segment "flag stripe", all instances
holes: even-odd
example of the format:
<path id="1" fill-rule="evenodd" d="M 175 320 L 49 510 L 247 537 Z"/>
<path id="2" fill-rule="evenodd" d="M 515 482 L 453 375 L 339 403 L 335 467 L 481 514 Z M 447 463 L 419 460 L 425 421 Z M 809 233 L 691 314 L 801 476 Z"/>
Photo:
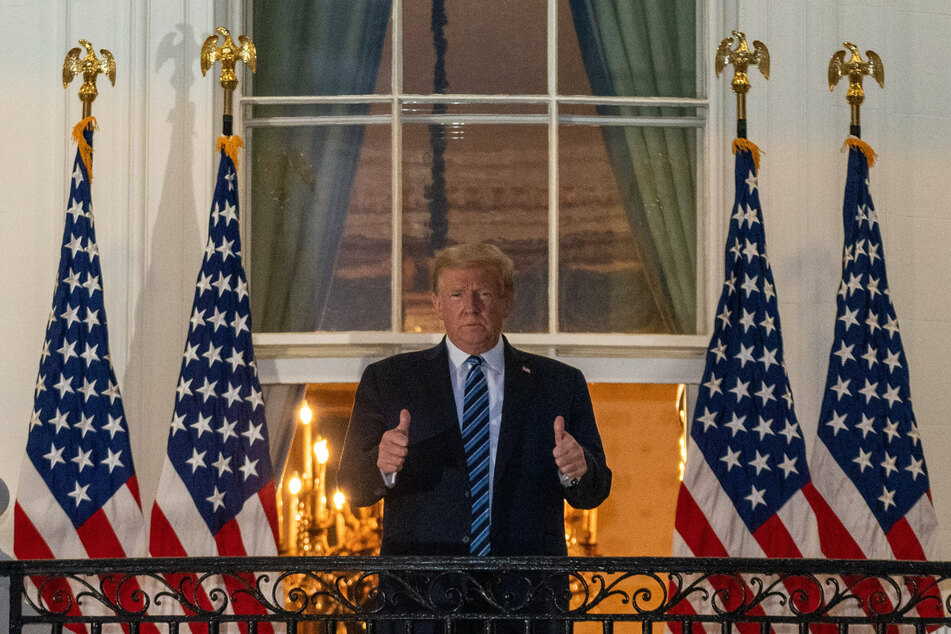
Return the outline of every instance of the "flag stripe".
<path id="1" fill-rule="evenodd" d="M 159 505 L 153 505 L 151 514 L 150 529 L 152 534 L 151 539 L 151 546 L 154 548 L 159 542 L 159 538 L 155 535 L 162 535 L 161 544 L 162 548 L 160 554 L 152 553 L 156 556 L 169 557 L 187 557 L 187 552 L 178 539 L 177 534 Z"/>
<path id="2" fill-rule="evenodd" d="M 217 554 L 217 547 L 212 536 L 204 526 L 204 521 L 192 503 L 163 504 L 159 501 L 167 501 L 181 500 L 190 502 L 191 498 L 189 492 L 171 463 L 166 462 L 163 468 L 158 491 L 153 509 L 153 522 L 150 533 L 150 551 L 153 556 L 199 556 L 198 553 L 209 554 Z M 156 525 L 154 511 L 157 507 L 166 521 Z M 181 549 L 174 548 L 175 544 Z"/>
<path id="3" fill-rule="evenodd" d="M 266 526 L 270 529 L 270 542 L 264 535 L 263 539 L 261 534 L 256 532 L 254 537 L 262 539 L 262 542 L 255 538 L 253 546 L 248 549 L 252 552 L 261 552 L 273 547 L 276 555 L 279 541 L 279 529 L 276 505 L 276 492 L 275 483 L 271 481 L 261 488 L 257 495 L 257 501 L 264 519 L 245 520 L 245 524 L 252 521 L 257 524 L 262 521 L 266 522 Z M 252 505 L 248 511 L 248 515 L 256 507 Z"/>
<path id="4" fill-rule="evenodd" d="M 48 493 L 44 482 L 29 460 L 25 460 L 21 469 L 17 498 L 17 505 L 21 510 L 21 519 L 29 518 L 32 531 L 46 545 L 46 549 L 36 550 L 38 543 L 32 539 L 22 548 L 15 548 L 15 554 L 18 559 L 39 559 L 52 558 L 61 559 L 84 558 L 85 550 L 68 517 L 55 499 Z M 35 495 L 21 495 L 19 491 L 34 491 Z M 15 528 L 15 541 L 20 529 Z M 44 556 L 46 552 L 50 552 L 50 557 Z"/>
<path id="5" fill-rule="evenodd" d="M 725 557 L 729 556 L 721 541 L 687 488 L 681 485 L 675 514 L 676 534 L 674 549 L 674 553 L 684 553 L 677 546 L 677 541 L 682 541 L 683 545 L 689 549 L 691 555 L 698 556 Z"/>
<path id="6" fill-rule="evenodd" d="M 817 554 L 819 548 L 817 543 L 818 523 L 816 516 L 817 510 L 811 499 L 806 494 L 806 490 L 813 490 L 813 485 L 811 481 L 805 484 L 787 503 L 777 510 L 777 516 L 781 521 L 782 525 L 803 557 Z M 803 513 L 799 511 L 804 508 L 808 508 L 811 512 Z"/>
<path id="7" fill-rule="evenodd" d="M 15 520 L 17 529 L 14 536 L 15 544 L 15 551 L 29 552 L 33 555 L 32 559 L 55 559 L 54 555 L 28 516 L 17 501 L 14 507 Z M 57 595 L 64 598 L 70 603 L 70 609 L 65 612 L 72 617 L 80 615 L 71 586 L 62 578 L 52 578 L 48 583 L 44 583 L 45 578 L 40 576 L 31 576 L 30 580 L 35 588 L 42 588 L 42 596 L 46 606 L 51 607 L 57 606 Z M 72 623 L 66 627 L 75 632 L 85 632 L 86 628 Z"/>
<path id="8" fill-rule="evenodd" d="M 821 544 L 838 542 L 845 557 L 852 559 L 861 559 L 865 558 L 864 554 L 849 532 L 829 505 L 825 498 L 817 491 L 814 482 L 803 488 L 803 492 L 809 501 L 816 514 L 817 520 L 817 530 Z"/>
<path id="9" fill-rule="evenodd" d="M 152 547 L 158 543 L 156 535 L 161 535 L 162 554 L 156 556 L 179 557 L 184 557 L 188 554 L 177 538 L 177 534 L 158 505 L 153 505 L 151 519 Z M 174 573 L 163 575 L 166 581 L 173 589 L 184 588 L 186 582 L 191 584 L 187 587 L 195 588 L 195 597 L 199 605 L 206 609 L 210 609 L 211 603 L 203 587 L 199 585 L 197 575 L 193 574 Z M 194 614 L 192 610 L 183 610 L 179 602 L 163 601 L 161 608 L 152 612 L 167 615 Z M 208 630 L 196 624 L 191 624 L 191 631 L 196 633 Z"/>
<path id="10" fill-rule="evenodd" d="M 91 558 L 108 558 L 110 552 L 122 552 L 122 546 L 111 526 L 102 509 L 95 513 L 81 526 L 77 528 L 77 532 L 83 544 L 86 554 Z"/>
<path id="11" fill-rule="evenodd" d="M 137 481 L 137 477 L 134 473 L 126 482 L 126 486 L 127 486 L 134 500 L 136 505 L 140 510 L 141 515 L 141 498 L 140 493 Z"/>
<path id="12" fill-rule="evenodd" d="M 891 549 L 879 524 L 851 480 L 843 475 L 823 442 L 815 442 L 813 448 L 813 470 L 815 474 L 813 481 L 816 490 L 827 502 L 833 514 L 820 516 L 820 535 L 827 534 L 841 535 L 834 526 L 829 526 L 828 522 L 834 517 L 835 523 L 844 526 L 853 543 L 860 549 L 865 559 L 891 559 Z M 854 551 L 848 542 L 828 541 L 823 540 L 823 552 L 830 557 L 838 557 L 838 548 L 842 548 L 842 557 L 855 557 Z"/>
<path id="13" fill-rule="evenodd" d="M 146 550 L 147 537 L 145 531 L 144 519 L 135 493 L 127 480 L 125 485 L 119 488 L 110 500 L 104 504 L 101 510 L 106 522 L 110 525 L 109 529 L 116 537 L 119 547 L 123 553 L 131 553 L 144 554 Z M 141 526 L 140 530 L 134 532 L 120 530 L 116 531 L 111 527 L 134 525 Z"/>
<path id="14" fill-rule="evenodd" d="M 241 557 L 248 556 L 241 538 L 241 533 L 237 519 L 233 519 L 222 526 L 218 533 L 214 537 L 217 547 L 218 554 L 222 556 L 230 556 Z"/>
<path id="15" fill-rule="evenodd" d="M 904 518 L 919 547 L 922 559 L 935 559 L 934 540 L 938 529 L 937 521 L 930 496 L 923 496 L 909 511 Z M 896 552 L 897 558 L 906 558 L 901 556 Z"/>
<path id="16" fill-rule="evenodd" d="M 765 521 L 753 534 L 766 556 L 770 558 L 782 558 L 787 557 L 802 558 L 802 554 L 777 513 Z"/>

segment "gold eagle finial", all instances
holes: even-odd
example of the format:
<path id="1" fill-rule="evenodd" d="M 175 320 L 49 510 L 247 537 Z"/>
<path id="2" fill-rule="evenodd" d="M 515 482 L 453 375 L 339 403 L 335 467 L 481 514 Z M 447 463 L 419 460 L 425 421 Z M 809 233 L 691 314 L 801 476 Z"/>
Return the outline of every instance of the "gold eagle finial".
<path id="1" fill-rule="evenodd" d="M 238 60 L 245 62 L 252 71 L 256 72 L 256 49 L 251 39 L 244 35 L 239 36 L 240 47 L 235 44 L 228 29 L 219 26 L 215 30 L 224 37 L 222 45 L 218 47 L 218 35 L 209 36 L 202 45 L 200 57 L 202 75 L 204 76 L 214 63 L 220 60 L 222 66 L 220 85 L 226 90 L 234 90 L 238 82 L 235 72 L 235 67 Z"/>
<path id="2" fill-rule="evenodd" d="M 244 35 L 239 36 L 240 47 L 235 44 L 228 29 L 220 26 L 215 30 L 224 37 L 222 45 L 218 46 L 218 35 L 213 35 L 208 37 L 202 45 L 200 56 L 200 66 L 203 77 L 214 62 L 220 60 L 222 69 L 219 82 L 224 90 L 223 109 L 224 135 L 231 136 L 232 104 L 233 92 L 238 83 L 235 68 L 237 61 L 244 61 L 252 71 L 256 72 L 256 49 L 251 39 Z"/>
<path id="3" fill-rule="evenodd" d="M 828 70 L 828 78 L 830 91 L 834 90 L 841 77 L 847 76 L 850 80 L 846 98 L 852 109 L 852 125 L 856 126 L 860 124 L 859 107 L 864 100 L 863 79 L 865 75 L 871 75 L 880 86 L 884 88 L 884 72 L 882 60 L 873 50 L 866 50 L 867 62 L 862 60 L 857 46 L 850 42 L 843 42 L 844 47 L 851 53 L 849 60 L 845 59 L 847 51 L 841 50 L 834 53 L 830 60 Z"/>
<path id="4" fill-rule="evenodd" d="M 83 117 L 89 117 L 91 110 L 91 103 L 96 99 L 98 92 L 96 85 L 97 74 L 104 73 L 114 87 L 116 69 L 114 57 L 110 51 L 105 49 L 100 49 L 101 61 L 95 54 L 91 43 L 81 38 L 79 42 L 86 50 L 86 55 L 80 58 L 82 51 L 79 47 L 75 47 L 68 52 L 64 61 L 63 70 L 63 84 L 65 89 L 75 76 L 81 73 L 83 77 L 83 82 L 79 91 L 79 96 L 83 106 Z"/>
<path id="5" fill-rule="evenodd" d="M 737 95 L 738 119 L 746 120 L 746 105 L 745 96 L 750 88 L 750 83 L 747 73 L 747 69 L 751 64 L 760 70 L 765 78 L 769 80 L 769 71 L 770 61 L 769 52 L 765 44 L 758 40 L 754 40 L 752 52 L 747 44 L 745 33 L 734 29 L 731 37 L 724 38 L 719 44 L 715 57 L 715 70 L 718 78 L 728 64 L 734 64 L 734 73 L 731 85 L 733 92 Z M 737 49 L 731 49 L 735 37 L 737 44 Z"/>
<path id="6" fill-rule="evenodd" d="M 738 30 L 734 30 L 731 37 L 724 38 L 719 44 L 715 58 L 715 67 L 717 78 L 728 64 L 734 64 L 734 76 L 730 86 L 736 94 L 744 94 L 749 91 L 750 84 L 747 74 L 747 69 L 751 64 L 758 68 L 765 78 L 769 79 L 769 69 L 770 61 L 768 49 L 760 40 L 753 41 L 753 51 L 751 51 L 747 44 L 745 33 Z M 736 49 L 730 49 L 735 37 L 738 45 Z"/>

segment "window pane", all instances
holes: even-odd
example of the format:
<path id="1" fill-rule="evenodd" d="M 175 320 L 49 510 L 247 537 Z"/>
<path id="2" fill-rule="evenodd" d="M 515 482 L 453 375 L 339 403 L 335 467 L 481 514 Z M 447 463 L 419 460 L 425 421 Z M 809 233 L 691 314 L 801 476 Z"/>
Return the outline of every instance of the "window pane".
<path id="1" fill-rule="evenodd" d="M 253 77 L 253 91 L 255 96 L 367 94 L 391 92 L 391 41 L 389 35 L 391 0 L 309 0 L 305 2 L 287 2 L 283 0 L 255 0 L 252 12 L 252 32 L 258 57 L 257 72 Z"/>
<path id="2" fill-rule="evenodd" d="M 405 0 L 403 4 L 403 47 L 404 91 L 411 94 L 456 93 L 538 94 L 546 92 L 546 36 L 547 0 L 490 0 L 455 2 L 440 0 Z M 444 52 L 437 57 L 435 35 L 440 32 L 439 16 L 441 12 L 446 20 L 439 46 Z"/>
<path id="3" fill-rule="evenodd" d="M 548 292 L 547 232 L 548 228 L 548 144 L 546 126 L 494 125 L 437 126 L 406 124 L 403 133 L 403 330 L 410 332 L 440 332 L 441 325 L 433 314 L 430 298 L 430 274 L 434 250 L 456 243 L 486 241 L 496 244 L 514 260 L 516 272 L 516 302 L 505 327 L 507 332 L 547 332 Z M 444 156 L 438 148 L 445 138 Z"/>
<path id="4" fill-rule="evenodd" d="M 364 126 L 319 126 L 253 129 L 251 148 L 251 287 L 254 326 L 258 332 L 376 330 L 390 329 L 391 277 L 391 127 L 384 125 Z"/>
<path id="5" fill-rule="evenodd" d="M 613 0 L 558 0 L 559 93 L 564 94 L 578 94 L 604 96 L 645 96 L 696 97 L 696 0 L 630 0 L 624 3 Z"/>
<path id="6" fill-rule="evenodd" d="M 559 326 L 564 332 L 691 333 L 696 332 L 696 133 L 695 129 L 616 126 L 562 126 L 559 130 L 560 199 Z"/>

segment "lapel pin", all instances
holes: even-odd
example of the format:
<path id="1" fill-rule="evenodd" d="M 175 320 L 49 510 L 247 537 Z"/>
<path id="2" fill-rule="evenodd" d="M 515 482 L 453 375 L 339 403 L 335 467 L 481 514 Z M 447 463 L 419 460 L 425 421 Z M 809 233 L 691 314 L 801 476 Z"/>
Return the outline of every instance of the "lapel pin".
<path id="1" fill-rule="evenodd" d="M 523 365 L 522 367 L 522 371 L 529 374 L 531 373 L 531 371 L 529 367 Z"/>

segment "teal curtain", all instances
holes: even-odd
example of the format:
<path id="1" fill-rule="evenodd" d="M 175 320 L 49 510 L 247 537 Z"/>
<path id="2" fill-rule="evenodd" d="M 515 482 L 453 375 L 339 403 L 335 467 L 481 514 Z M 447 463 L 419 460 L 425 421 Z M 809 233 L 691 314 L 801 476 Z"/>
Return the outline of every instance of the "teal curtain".
<path id="1" fill-rule="evenodd" d="M 251 220 L 251 281 L 253 321 L 258 332 L 312 331 L 321 329 L 362 145 L 364 125 L 310 127 L 256 128 L 253 133 Z M 255 96 L 373 94 L 390 13 L 390 0 L 325 0 L 293 3 L 275 0 L 256 0 L 253 9 L 253 32 L 259 57 L 254 89 Z M 272 460 L 277 473 L 282 471 L 295 429 L 295 414 L 305 389 L 300 384 L 265 387 L 266 412 L 270 423 Z M 333 105 L 319 106 L 256 106 L 255 116 L 307 114 L 367 114 L 368 105 Z"/>
<path id="2" fill-rule="evenodd" d="M 697 228 L 695 191 L 696 153 L 695 131 L 687 128 L 656 127 L 602 126 L 602 135 L 635 244 L 649 271 L 648 280 L 653 296 L 672 333 L 691 333 L 696 331 L 696 264 Z M 695 0 L 570 0 L 571 11 L 586 73 L 594 95 L 692 97 L 696 95 L 695 43 Z M 670 108 L 640 108 L 599 106 L 599 114 L 677 116 L 678 110 Z"/>

